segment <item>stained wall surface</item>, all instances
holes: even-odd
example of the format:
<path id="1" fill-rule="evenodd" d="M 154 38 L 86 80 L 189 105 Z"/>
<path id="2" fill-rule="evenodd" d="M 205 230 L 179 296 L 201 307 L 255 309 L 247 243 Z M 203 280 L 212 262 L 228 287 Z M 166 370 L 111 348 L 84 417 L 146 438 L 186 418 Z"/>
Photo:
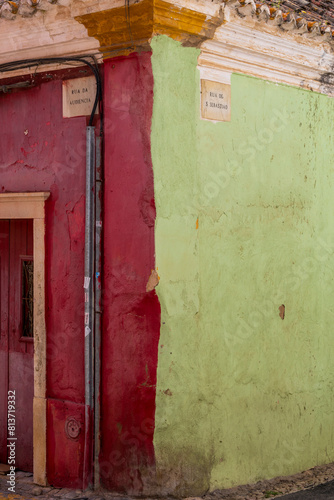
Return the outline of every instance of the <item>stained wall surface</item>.
<path id="1" fill-rule="evenodd" d="M 168 492 L 186 495 L 290 473 L 333 460 L 332 414 L 333 394 L 333 236 L 330 225 L 333 208 L 333 150 L 331 130 L 334 103 L 324 96 L 239 75 L 232 75 L 232 121 L 218 124 L 200 119 L 200 84 L 197 63 L 198 51 L 161 36 L 152 39 L 153 52 L 110 60 L 104 63 L 105 159 L 103 308 L 101 482 L 106 488 L 137 494 Z M 0 97 L 2 122 L 6 124 L 0 136 L 0 191 L 51 191 L 46 206 L 46 321 L 47 325 L 48 481 L 55 486 L 81 487 L 82 482 L 84 418 L 83 279 L 85 161 L 85 118 L 61 118 L 61 80 Z M 82 428 L 77 440 L 69 440 L 64 427 L 69 416 L 76 419 Z M 156 290 L 146 288 L 152 269 L 157 267 L 161 280 Z"/>
<path id="2" fill-rule="evenodd" d="M 62 119 L 62 81 L 58 80 L 30 89 L 0 96 L 2 128 L 0 136 L 0 163 L 1 167 L 0 190 L 6 192 L 50 191 L 50 197 L 46 204 L 46 297 L 47 361 L 47 454 L 48 481 L 52 484 L 76 487 L 81 485 L 82 477 L 84 416 L 84 350 L 77 347 L 83 344 L 83 287 L 85 160 L 85 117 Z M 64 432 L 67 417 L 75 417 L 82 430 L 78 440 L 71 441 Z"/>
<path id="3" fill-rule="evenodd" d="M 153 98 L 153 81 L 150 52 L 123 58 L 115 58 L 105 63 L 104 95 L 105 123 L 105 184 L 103 301 L 104 305 L 102 344 L 102 386 L 101 455 L 100 460 L 101 482 L 105 487 L 118 491 L 125 491 L 137 494 L 150 491 L 154 480 L 154 455 L 153 438 L 155 419 L 155 394 L 158 346 L 160 331 L 160 305 L 154 288 L 147 292 L 146 287 L 152 271 L 155 267 L 154 252 L 154 236 L 155 210 L 150 141 Z"/>
<path id="4" fill-rule="evenodd" d="M 109 489 L 139 493 L 147 490 L 154 481 L 154 455 L 153 438 L 155 418 L 155 392 L 158 345 L 160 330 L 160 306 L 154 287 L 146 287 L 155 265 L 154 250 L 155 210 L 150 140 L 153 99 L 153 81 L 150 52 L 106 61 L 102 70 L 104 74 L 104 167 L 105 179 L 103 217 L 104 244 L 102 281 L 103 291 L 102 377 L 100 398 L 102 410 L 101 436 L 101 483 Z M 47 478 L 50 485 L 77 488 L 83 486 L 84 436 L 84 264 L 86 117 L 62 118 L 62 82 L 61 79 L 31 89 L 0 96 L 1 118 L 6 125 L 0 135 L 0 192 L 51 191 L 46 206 L 46 263 L 47 397 Z M 79 430 L 77 437 L 71 438 L 65 430 L 73 418 Z M 100 130 L 97 122 L 96 133 Z"/>
<path id="5" fill-rule="evenodd" d="M 156 224 L 156 263 L 161 278 L 157 291 L 162 309 L 157 382 L 157 404 L 154 440 L 158 477 L 165 490 L 187 495 L 297 472 L 334 459 L 332 423 L 333 393 L 333 319 L 334 238 L 333 234 L 334 184 L 332 123 L 334 102 L 325 96 L 240 75 L 232 74 L 231 121 L 215 123 L 200 119 L 200 81 L 197 66 L 198 51 L 161 36 L 153 39 L 154 100 L 152 130 L 152 152 L 157 213 Z"/>

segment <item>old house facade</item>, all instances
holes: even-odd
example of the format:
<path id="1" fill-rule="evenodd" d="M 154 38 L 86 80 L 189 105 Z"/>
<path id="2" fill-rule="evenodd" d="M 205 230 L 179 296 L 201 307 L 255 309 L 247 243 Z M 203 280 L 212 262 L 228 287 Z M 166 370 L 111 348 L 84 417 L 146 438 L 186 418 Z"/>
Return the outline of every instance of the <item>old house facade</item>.
<path id="1" fill-rule="evenodd" d="M 0 90 L 0 238 L 1 322 L 0 463 L 9 462 L 8 438 L 17 438 L 15 466 L 34 472 L 35 483 L 76 488 L 94 486 L 131 494 L 197 495 L 211 490 L 297 472 L 333 460 L 332 410 L 333 406 L 332 328 L 333 236 L 330 225 L 334 176 L 332 129 L 333 105 L 333 22 L 331 4 L 283 0 L 279 5 L 196 0 L 120 2 L 112 0 L 1 1 Z M 8 396 L 15 394 L 15 435 L 11 435 L 9 411 Z"/>

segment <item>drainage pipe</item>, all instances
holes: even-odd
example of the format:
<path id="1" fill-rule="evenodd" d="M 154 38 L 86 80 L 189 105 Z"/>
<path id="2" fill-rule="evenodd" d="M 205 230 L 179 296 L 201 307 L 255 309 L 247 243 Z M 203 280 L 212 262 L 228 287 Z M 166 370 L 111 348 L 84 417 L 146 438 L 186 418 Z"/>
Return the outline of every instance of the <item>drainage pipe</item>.
<path id="1" fill-rule="evenodd" d="M 95 127 L 89 125 L 86 130 L 86 201 L 85 224 L 85 273 L 84 277 L 85 307 L 84 321 L 85 331 L 85 434 L 84 463 L 83 477 L 84 483 L 84 487 L 91 487 L 92 483 L 93 434 L 94 396 L 94 263 L 94 239 L 95 233 L 94 229 L 95 211 L 95 149 Z"/>

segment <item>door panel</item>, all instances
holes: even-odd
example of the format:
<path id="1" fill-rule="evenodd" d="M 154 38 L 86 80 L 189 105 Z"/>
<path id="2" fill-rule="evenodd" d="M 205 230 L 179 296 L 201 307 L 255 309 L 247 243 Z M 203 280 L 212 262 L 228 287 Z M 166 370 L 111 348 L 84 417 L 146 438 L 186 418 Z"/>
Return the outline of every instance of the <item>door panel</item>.
<path id="1" fill-rule="evenodd" d="M 33 222 L 29 220 L 13 220 L 7 221 L 8 227 L 8 238 L 3 238 L 7 243 L 8 255 L 7 262 L 0 267 L 8 273 L 7 288 L 7 302 L 1 298 L 1 311 L 7 309 L 8 321 L 1 323 L 5 338 L 7 326 L 7 342 L 2 343 L 1 351 L 7 368 L 7 384 L 0 389 L 2 400 L 7 399 L 7 390 L 15 390 L 16 398 L 16 427 L 15 434 L 17 438 L 16 453 L 16 465 L 20 470 L 32 471 L 33 465 L 33 330 L 32 318 L 33 304 L 33 264 L 32 260 L 33 236 Z M 3 443 L 3 434 L 7 434 L 7 422 L 3 424 L 7 415 L 0 417 L 2 425 L 1 438 Z M 1 254 L 6 255 L 6 243 L 1 248 Z M 6 291 L 4 282 L 3 290 Z"/>
<path id="2" fill-rule="evenodd" d="M 16 444 L 16 465 L 20 470 L 33 472 L 33 435 L 32 431 L 33 421 L 32 417 L 33 413 L 33 355 L 20 352 L 9 352 L 9 388 L 15 390 L 16 396 L 16 435 L 17 439 Z"/>
<path id="3" fill-rule="evenodd" d="M 0 323 L 1 327 L 0 346 L 0 433 L 0 463 L 7 463 L 7 399 L 8 377 L 8 310 L 9 280 L 9 221 L 0 220 Z"/>

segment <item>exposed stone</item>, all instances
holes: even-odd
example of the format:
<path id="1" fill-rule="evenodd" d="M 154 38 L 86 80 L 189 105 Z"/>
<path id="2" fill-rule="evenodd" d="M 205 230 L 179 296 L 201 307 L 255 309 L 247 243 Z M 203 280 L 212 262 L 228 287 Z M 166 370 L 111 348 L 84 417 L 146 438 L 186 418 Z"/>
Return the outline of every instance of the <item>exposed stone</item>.
<path id="1" fill-rule="evenodd" d="M 37 486 L 36 486 L 32 488 L 31 492 L 33 495 L 38 496 L 42 494 L 43 492 L 42 488 Z"/>
<path id="2" fill-rule="evenodd" d="M 72 491 L 65 493 L 62 497 L 62 498 L 66 498 L 71 500 L 72 499 L 77 498 L 78 496 L 77 492 L 72 490 Z"/>

